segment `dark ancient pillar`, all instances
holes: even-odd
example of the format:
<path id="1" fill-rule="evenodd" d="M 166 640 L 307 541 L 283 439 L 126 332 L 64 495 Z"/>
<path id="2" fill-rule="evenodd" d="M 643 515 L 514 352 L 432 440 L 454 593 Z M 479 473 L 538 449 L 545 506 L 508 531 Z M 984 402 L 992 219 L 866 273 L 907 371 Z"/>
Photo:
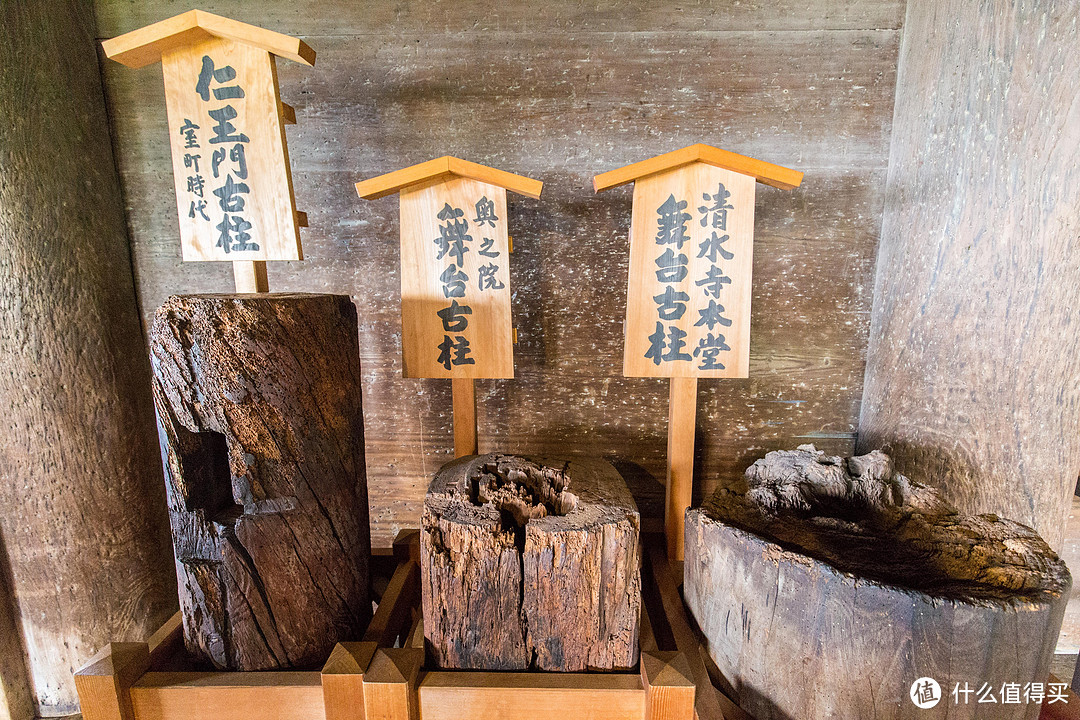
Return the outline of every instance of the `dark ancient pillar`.
<path id="1" fill-rule="evenodd" d="M 939 699 L 935 717 L 1033 719 L 1039 716 L 1040 702 L 1023 702 L 1024 684 L 1045 683 L 1072 582 L 1065 565 L 1030 528 L 992 515 L 958 514 L 937 492 L 894 472 L 887 456 L 878 452 L 851 458 L 829 457 L 806 446 L 794 452 L 772 452 L 745 472 L 749 490 L 723 489 L 687 514 L 684 598 L 707 639 L 707 648 L 736 701 L 758 720 L 897 720 L 921 713 L 909 695 L 916 680 L 931 677 L 939 686 L 924 684 L 920 702 Z M 997 704 L 955 702 L 950 693 L 958 685 L 979 691 L 984 682 L 992 687 Z M 1004 683 L 1015 684 L 1018 702 L 1003 702 Z"/>
<path id="2" fill-rule="evenodd" d="M 167 469 L 167 487 L 187 648 L 222 669 L 251 670 L 305 666 L 324 662 L 337 641 L 359 640 L 371 612 L 368 567 L 370 551 L 356 310 L 347 296 L 302 294 L 173 296 L 158 310 L 151 336 L 154 390 Z"/>

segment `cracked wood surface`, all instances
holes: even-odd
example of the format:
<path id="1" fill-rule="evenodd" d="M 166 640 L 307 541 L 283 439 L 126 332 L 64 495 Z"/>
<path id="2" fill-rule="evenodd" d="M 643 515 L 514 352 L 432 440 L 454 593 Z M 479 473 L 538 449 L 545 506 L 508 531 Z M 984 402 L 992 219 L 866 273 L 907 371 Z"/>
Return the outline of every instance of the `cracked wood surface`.
<path id="1" fill-rule="evenodd" d="M 1067 567 L 1032 529 L 994 515 L 961 515 L 934 490 L 895 472 L 888 456 L 880 452 L 841 459 L 802 445 L 797 451 L 772 452 L 746 470 L 744 485 L 718 491 L 701 508 L 688 511 L 686 530 L 685 599 L 707 640 L 708 650 L 740 706 L 760 720 L 788 718 L 906 718 L 914 708 L 907 694 L 916 678 L 932 676 L 944 690 L 950 717 L 1037 718 L 1038 703 L 1010 705 L 951 704 L 954 684 L 1045 682 L 1071 584 Z"/>
<path id="2" fill-rule="evenodd" d="M 639 522 L 638 511 L 623 479 L 610 464 L 597 459 L 531 460 L 515 456 L 491 454 L 461 458 L 443 466 L 431 483 L 425 501 L 421 534 L 422 591 L 425 635 L 431 659 L 440 667 L 498 670 L 525 669 L 568 671 L 627 669 L 637 663 L 637 640 L 641 597 Z"/>
<path id="3" fill-rule="evenodd" d="M 158 311 L 151 335 L 154 390 L 167 477 L 167 489 L 187 650 L 223 669 L 250 670 L 307 666 L 325 660 L 336 641 L 358 639 L 371 613 L 368 570 L 370 551 L 355 308 L 347 296 L 299 294 L 173 296 Z"/>

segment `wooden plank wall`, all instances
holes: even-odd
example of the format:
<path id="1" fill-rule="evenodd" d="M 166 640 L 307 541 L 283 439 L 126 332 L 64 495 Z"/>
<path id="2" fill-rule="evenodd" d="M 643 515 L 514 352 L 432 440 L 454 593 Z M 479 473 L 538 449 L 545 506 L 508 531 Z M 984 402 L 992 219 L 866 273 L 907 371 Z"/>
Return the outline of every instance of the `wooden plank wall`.
<path id="1" fill-rule="evenodd" d="M 975 3 L 958 0 L 910 2 L 900 63 L 900 73 L 866 387 L 859 444 L 867 449 L 884 446 L 910 476 L 942 488 L 948 498 L 967 512 L 994 512 L 1035 527 L 1056 550 L 1062 547 L 1068 510 L 1080 467 L 1080 340 L 1075 313 L 1080 304 L 1080 257 L 1075 248 L 1080 209 L 1080 87 L 1064 68 L 1074 66 L 1080 5 L 1049 0 L 991 0 Z"/>
<path id="2" fill-rule="evenodd" d="M 644 515 L 660 515 L 666 450 L 667 381 L 620 377 L 631 188 L 593 195 L 591 175 L 700 141 L 806 171 L 805 185 L 792 193 L 763 188 L 758 192 L 750 380 L 701 382 L 698 419 L 697 496 L 772 449 L 810 442 L 835 453 L 851 451 L 861 401 L 875 256 L 882 210 L 903 0 L 787 0 L 778 3 L 644 2 L 351 2 L 210 0 L 199 7 L 303 38 L 319 52 L 315 69 L 279 62 L 283 101 L 295 106 L 299 124 L 287 130 L 299 209 L 309 213 L 311 227 L 303 231 L 306 262 L 270 266 L 270 289 L 350 293 L 359 308 L 373 541 L 386 543 L 400 526 L 415 525 L 428 478 L 452 453 L 449 382 L 401 379 L 396 198 L 360 202 L 351 188 L 354 181 L 448 153 L 546 181 L 541 201 L 511 197 L 513 314 L 519 333 L 515 380 L 478 382 L 480 450 L 601 455 L 629 474 Z M 114 138 L 125 194 L 143 318 L 172 293 L 230 290 L 228 267 L 180 263 L 160 68 L 134 71 L 102 61 Z M 107 38 L 188 9 L 187 2 L 96 0 L 100 35 Z"/>

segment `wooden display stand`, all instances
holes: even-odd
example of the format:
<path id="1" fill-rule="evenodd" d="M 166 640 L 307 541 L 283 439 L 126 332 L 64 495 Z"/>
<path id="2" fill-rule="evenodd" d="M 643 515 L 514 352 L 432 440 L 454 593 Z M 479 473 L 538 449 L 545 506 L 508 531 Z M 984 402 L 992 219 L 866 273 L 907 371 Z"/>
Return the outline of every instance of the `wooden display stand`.
<path id="1" fill-rule="evenodd" d="M 354 720 L 523 720 L 564 720 L 569 717 L 587 717 L 597 720 L 683 720 L 745 717 L 712 687 L 693 629 L 688 625 L 676 584 L 682 568 L 669 566 L 659 535 L 643 535 L 646 552 L 642 581 L 646 587 L 642 626 L 640 671 L 621 673 L 565 673 L 426 670 L 420 602 L 419 533 L 414 530 L 400 533 L 393 550 L 394 569 L 375 614 L 361 642 L 340 642 L 320 670 L 253 672 L 215 672 L 184 667 L 182 628 L 177 614 L 146 643 L 111 643 L 74 675 L 85 720 Z M 391 560 L 389 551 L 382 551 L 381 559 Z"/>
<path id="2" fill-rule="evenodd" d="M 394 568 L 373 619 L 361 641 L 338 643 L 321 670 L 253 672 L 215 672 L 182 668 L 183 640 L 179 613 L 144 643 L 110 643 L 74 675 L 85 720 L 417 720 L 565 720 L 584 716 L 596 720 L 755 720 L 712 685 L 715 672 L 685 612 L 676 579 L 682 577 L 681 563 L 668 563 L 661 535 L 644 533 L 643 602 L 640 669 L 635 673 L 542 673 L 425 670 L 421 611 L 418 530 L 403 530 L 391 550 L 382 550 L 377 557 Z M 1067 703 L 1044 703 L 1039 720 L 1080 720 L 1080 698 L 1069 690 Z"/>

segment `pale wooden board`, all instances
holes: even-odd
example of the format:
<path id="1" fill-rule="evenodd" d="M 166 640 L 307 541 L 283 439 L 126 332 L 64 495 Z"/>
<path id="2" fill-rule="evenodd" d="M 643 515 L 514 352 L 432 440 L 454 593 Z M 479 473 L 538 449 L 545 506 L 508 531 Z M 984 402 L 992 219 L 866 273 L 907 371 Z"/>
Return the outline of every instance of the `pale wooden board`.
<path id="1" fill-rule="evenodd" d="M 700 163 L 642 178 L 635 182 L 631 228 L 623 375 L 630 377 L 747 377 L 749 362 L 755 179 L 749 176 Z M 714 227 L 714 195 L 722 194 L 727 219 L 717 218 L 724 229 Z M 719 351 L 709 363 L 703 348 L 713 344 Z M 674 266 L 661 269 L 661 259 L 669 252 L 674 260 Z M 680 300 L 664 305 L 655 298 L 670 296 Z M 680 228 L 685 241 L 679 246 Z M 673 229 L 660 225 L 674 222 Z M 720 240 L 713 246 L 712 236 Z M 707 319 L 713 324 L 699 325 Z M 725 260 L 724 251 L 733 257 Z M 673 343 L 672 336 L 681 333 Z"/>
<path id="2" fill-rule="evenodd" d="M 279 98 L 275 60 L 268 52 L 250 45 L 221 38 L 214 38 L 162 54 L 162 63 L 180 236 L 184 260 L 301 260 L 302 256 L 283 126 L 283 111 Z M 231 67 L 235 78 L 221 82 L 210 80 L 205 101 L 196 90 L 205 57 L 211 58 L 215 73 Z M 223 126 L 207 113 L 232 108 L 236 116 Z M 236 217 L 251 225 L 245 230 L 250 239 L 238 245 Z M 224 218 L 231 218 L 228 243 L 222 240 Z M 245 96 L 218 98 L 214 92 L 232 93 L 238 87 Z M 218 177 L 214 176 L 214 155 L 224 153 L 217 167 Z M 237 191 L 226 194 L 226 182 L 231 179 Z M 242 146 L 243 164 L 232 156 Z M 239 140 L 213 143 L 222 136 Z M 189 122 L 199 128 L 182 132 Z"/>
<path id="3" fill-rule="evenodd" d="M 268 720 L 321 720 L 325 719 L 323 694 L 320 671 L 285 671 L 277 672 L 220 673 L 212 672 L 148 672 L 131 689 L 131 699 L 135 717 L 141 720 L 219 720 L 223 718 L 264 718 Z"/>
<path id="4" fill-rule="evenodd" d="M 315 52 L 302 41 L 286 35 L 210 13 L 203 10 L 194 9 L 133 30 L 103 42 L 103 48 L 110 59 L 135 68 L 159 62 L 165 52 L 196 43 L 212 36 L 257 46 L 274 54 L 311 66 L 315 59 Z"/>
<path id="5" fill-rule="evenodd" d="M 401 378 L 398 200 L 359 201 L 352 183 L 448 153 L 546 181 L 542 201 L 508 195 L 509 233 L 514 239 L 512 313 L 520 340 L 515 349 L 515 380 L 477 380 L 480 450 L 594 454 L 651 475 L 641 503 L 662 514 L 667 434 L 667 382 L 621 377 L 631 187 L 593 194 L 592 174 L 700 141 L 807 171 L 802 187 L 792 191 L 757 188 L 750 379 L 700 384 L 695 498 L 772 449 L 813 441 L 835 453 L 851 452 L 859 412 L 875 253 L 880 224 L 899 33 L 877 15 L 860 30 L 814 30 L 870 6 L 817 4 L 806 14 L 803 7 L 715 6 L 675 12 L 674 5 L 618 6 L 602 16 L 576 3 L 560 2 L 528 12 L 556 24 L 529 30 L 516 8 L 471 16 L 477 5 L 407 7 L 365 35 L 305 37 L 320 53 L 315 69 L 280 63 L 283 99 L 297 109 L 298 124 L 287 129 L 299 204 L 310 212 L 303 263 L 269 263 L 270 286 L 275 289 L 350 293 L 358 307 L 373 538 L 388 544 L 399 527 L 415 526 L 429 478 L 453 454 L 449 383 Z M 142 309 L 147 318 L 169 293 L 232 289 L 230 268 L 218 263 L 181 263 L 175 241 L 176 213 L 169 173 L 160 74 L 156 67 L 133 71 L 111 62 L 102 65 L 126 198 Z M 302 32 L 294 7 L 269 1 L 258 9 L 281 25 L 239 11 L 233 15 L 285 32 Z M 360 4 L 342 9 L 344 34 L 352 17 L 384 18 L 384 5 Z M 675 23 L 669 33 L 633 33 L 658 12 Z M 603 24 L 611 33 L 545 32 L 570 22 Z M 704 64 L 687 64 L 686 57 L 709 58 Z"/>
<path id="6" fill-rule="evenodd" d="M 644 717 L 645 695 L 640 675 L 634 674 L 516 673 L 478 672 L 428 672 L 419 686 L 420 715 L 426 720 L 470 720 L 476 718 L 499 720 L 526 718 L 530 720 L 564 720 L 570 716 L 587 720 L 631 720 Z"/>
<path id="7" fill-rule="evenodd" d="M 506 191 L 498 186 L 463 178 L 455 178 L 424 187 L 405 189 L 400 192 L 400 228 L 401 306 L 403 373 L 408 378 L 513 378 L 513 359 Z M 467 321 L 467 326 L 461 331 L 447 330 L 438 313 L 454 303 L 471 309 L 471 315 L 462 315 L 454 322 Z M 452 256 L 454 243 L 449 240 L 449 251 L 440 258 L 441 227 L 455 227 L 469 239 L 460 243 L 464 255 Z M 464 298 L 448 297 L 444 289 L 449 286 L 441 279 L 452 267 L 456 269 L 454 277 L 464 276 Z M 448 341 L 455 346 L 459 338 L 467 340 L 469 352 L 464 358 L 475 362 L 457 364 L 457 352 L 439 348 Z M 477 204 L 485 200 L 493 205 L 495 219 L 477 224 Z M 463 214 L 446 220 L 438 217 L 447 206 Z M 481 287 L 481 267 L 491 271 L 488 276 L 494 285 Z M 451 364 L 448 369 L 439 359 L 445 356 Z M 488 250 L 482 250 L 486 240 L 492 241 Z M 496 257 L 482 256 L 481 252 L 493 253 Z"/>

